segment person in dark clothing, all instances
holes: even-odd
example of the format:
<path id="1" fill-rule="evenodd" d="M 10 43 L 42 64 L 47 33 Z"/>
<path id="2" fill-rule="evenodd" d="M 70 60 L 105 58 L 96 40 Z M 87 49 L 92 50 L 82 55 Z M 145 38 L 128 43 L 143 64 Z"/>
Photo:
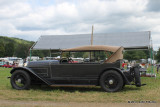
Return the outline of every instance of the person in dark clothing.
<path id="1" fill-rule="evenodd" d="M 157 67 L 157 75 L 160 67 L 160 64 L 158 64 Z"/>

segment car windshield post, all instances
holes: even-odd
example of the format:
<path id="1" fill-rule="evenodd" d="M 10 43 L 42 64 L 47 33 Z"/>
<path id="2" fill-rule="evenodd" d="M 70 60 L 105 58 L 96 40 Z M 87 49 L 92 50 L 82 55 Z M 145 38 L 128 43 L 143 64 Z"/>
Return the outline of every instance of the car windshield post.
<path id="1" fill-rule="evenodd" d="M 96 61 L 95 56 L 95 52 L 97 51 L 94 51 L 93 55 L 94 53 L 94 63 Z"/>
<path id="2" fill-rule="evenodd" d="M 69 59 L 71 56 L 71 52 L 69 50 Z"/>
<path id="3" fill-rule="evenodd" d="M 61 61 L 62 57 L 62 53 L 64 52 L 60 51 L 60 61 Z M 60 62 L 60 63 L 61 63 L 61 62 Z"/>

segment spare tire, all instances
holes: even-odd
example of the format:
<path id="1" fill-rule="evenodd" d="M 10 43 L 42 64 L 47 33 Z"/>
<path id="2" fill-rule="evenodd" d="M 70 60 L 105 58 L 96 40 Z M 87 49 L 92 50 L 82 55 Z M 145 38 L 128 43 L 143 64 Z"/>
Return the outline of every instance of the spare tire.
<path id="1" fill-rule="evenodd" d="M 137 87 L 141 87 L 141 81 L 140 76 L 140 72 L 138 67 L 134 67 L 134 72 L 135 84 Z"/>

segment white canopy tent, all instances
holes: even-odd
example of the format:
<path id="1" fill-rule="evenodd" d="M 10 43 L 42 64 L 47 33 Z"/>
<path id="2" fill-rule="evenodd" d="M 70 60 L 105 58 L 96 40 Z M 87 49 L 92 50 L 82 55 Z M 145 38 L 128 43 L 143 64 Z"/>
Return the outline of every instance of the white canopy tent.
<path id="1" fill-rule="evenodd" d="M 126 49 L 149 49 L 151 43 L 150 42 L 151 40 L 150 31 L 146 31 L 142 32 L 132 32 L 118 33 L 114 33 L 98 34 L 94 34 L 93 37 L 93 45 L 102 45 L 119 46 L 123 46 L 125 50 Z M 91 34 L 76 34 L 74 35 L 42 35 L 37 42 L 33 45 L 31 49 L 36 50 L 51 50 L 64 49 L 77 47 L 82 46 L 90 45 L 91 43 Z"/>

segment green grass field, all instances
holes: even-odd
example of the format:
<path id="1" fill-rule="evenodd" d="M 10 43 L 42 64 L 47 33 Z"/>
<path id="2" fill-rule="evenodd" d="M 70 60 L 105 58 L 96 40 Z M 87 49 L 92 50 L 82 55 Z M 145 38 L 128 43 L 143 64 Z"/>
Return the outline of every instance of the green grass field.
<path id="1" fill-rule="evenodd" d="M 3 100 L 22 101 L 43 101 L 62 102 L 89 102 L 108 103 L 128 103 L 128 101 L 155 101 L 159 103 L 160 101 L 160 75 L 157 75 L 156 79 L 152 77 L 143 77 L 142 79 L 142 83 L 146 83 L 147 85 L 140 88 L 138 88 L 135 86 L 125 86 L 125 87 L 122 91 L 114 93 L 111 93 L 103 92 L 100 87 L 58 87 L 38 86 L 32 86 L 30 90 L 18 90 L 12 89 L 11 85 L 10 84 L 10 79 L 7 79 L 8 76 L 10 76 L 10 70 L 12 69 L 6 68 L 2 68 L 1 66 L 0 71 L 0 99 Z"/>

